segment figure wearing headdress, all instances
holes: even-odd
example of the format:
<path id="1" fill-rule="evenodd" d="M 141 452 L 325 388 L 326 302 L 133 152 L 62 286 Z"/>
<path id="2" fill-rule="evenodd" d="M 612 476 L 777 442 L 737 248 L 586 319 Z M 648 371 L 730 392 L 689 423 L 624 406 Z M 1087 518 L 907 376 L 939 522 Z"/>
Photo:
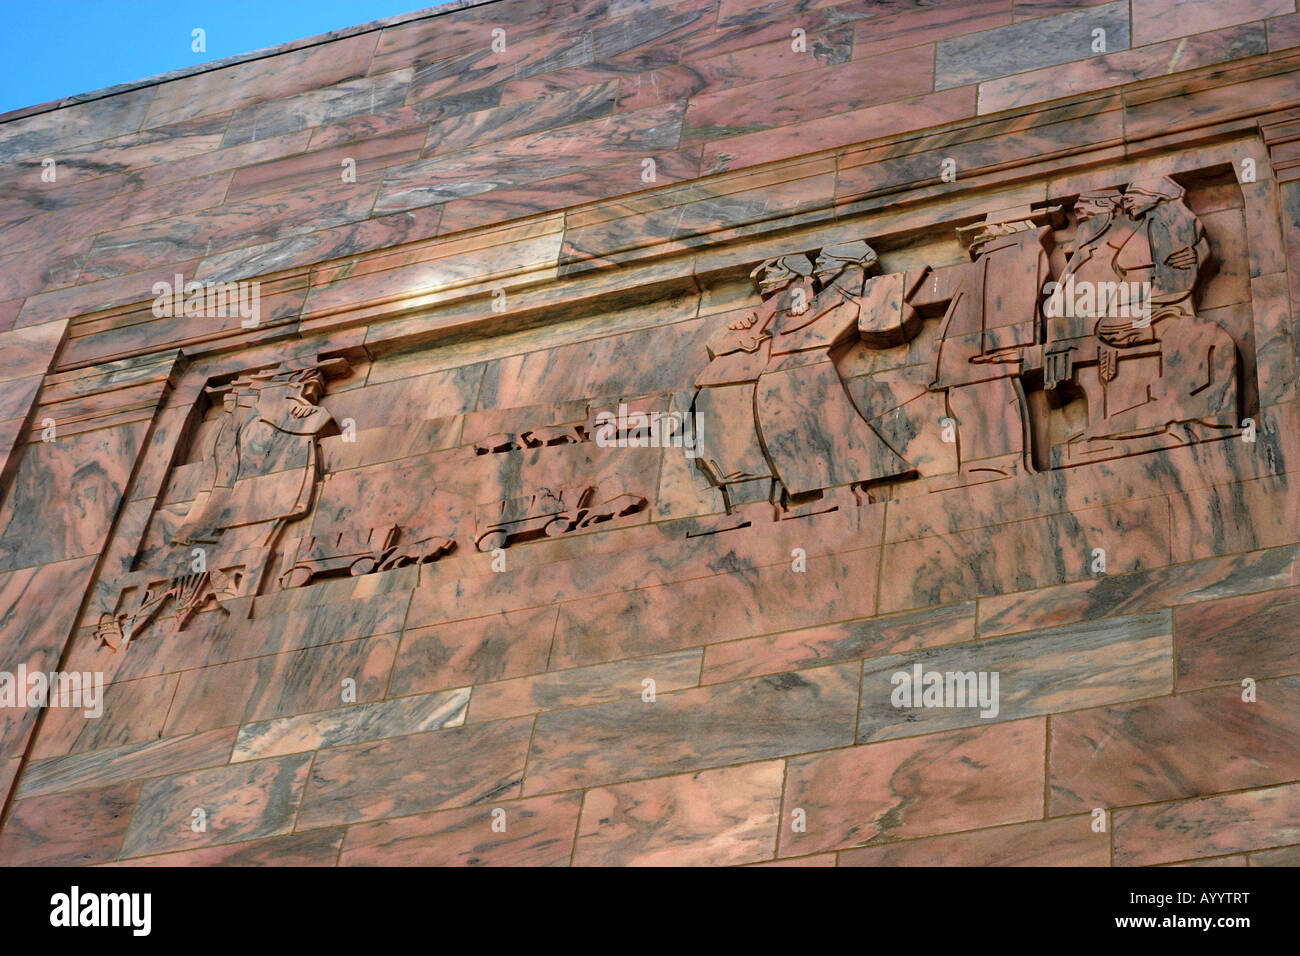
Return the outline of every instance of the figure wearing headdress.
<path id="1" fill-rule="evenodd" d="M 1113 189 L 1080 196 L 1080 236 L 1054 296 L 1047 302 L 1049 367 L 1058 371 L 1044 381 L 1050 388 L 1069 377 L 1084 391 L 1088 404 L 1088 426 L 1071 437 L 1076 442 L 1157 435 L 1178 424 L 1186 426 L 1191 437 L 1207 437 L 1237 425 L 1237 359 L 1235 343 L 1220 325 L 1197 315 L 1194 298 L 1213 266 L 1204 226 L 1185 204 L 1185 189 L 1166 176 L 1132 182 L 1122 194 Z M 1096 289 L 1140 290 L 1138 308 L 1133 308 L 1133 293 L 1119 296 L 1098 294 L 1068 302 L 1063 297 L 1086 282 Z M 1069 360 L 1051 365 L 1050 356 L 1068 354 Z"/>
<path id="2" fill-rule="evenodd" d="M 813 280 L 813 264 L 806 255 L 796 254 L 765 260 L 749 274 L 760 297 L 759 306 L 732 322 L 708 343 L 710 362 L 699 376 L 693 404 L 702 454 L 698 461 L 713 484 L 725 490 L 728 486 L 771 476 L 771 467 L 764 455 L 756 429 L 754 406 L 754 388 L 770 357 L 773 318 L 791 311 L 806 312 L 816 292 Z"/>
<path id="3" fill-rule="evenodd" d="M 1052 229 L 1029 216 L 993 218 L 974 228 L 968 252 L 973 263 L 966 267 L 942 319 L 931 391 L 946 391 L 947 408 L 956 428 L 961 473 L 982 479 L 1032 471 L 1027 404 L 1020 378 L 1023 364 L 1039 345 L 1039 293 L 1050 275 L 1049 257 L 1053 244 Z"/>
<path id="4" fill-rule="evenodd" d="M 102 614 L 95 633 L 109 647 L 120 648 L 144 631 L 165 609 L 172 609 L 172 630 L 181 631 L 195 614 L 213 605 L 225 611 L 228 599 L 261 593 L 284 525 L 306 516 L 315 503 L 321 472 L 319 438 L 334 426 L 329 412 L 318 404 L 325 388 L 321 367 L 288 370 L 282 367 L 245 374 L 227 385 L 210 387 L 207 394 L 222 403 L 219 426 L 205 461 L 205 476 L 185 518 L 170 538 L 171 547 L 130 573 L 127 588 L 133 595 L 129 602 L 119 595 L 119 608 Z"/>
<path id="5" fill-rule="evenodd" d="M 819 490 L 889 478 L 908 473 L 912 469 L 867 422 L 847 392 L 834 360 L 840 349 L 858 339 L 866 285 L 870 276 L 879 270 L 878 255 L 862 240 L 823 247 L 813 267 L 819 290 L 804 313 L 782 312 L 773 317 L 769 359 L 755 389 L 756 411 L 760 438 L 776 479 L 787 496 L 797 498 Z"/>

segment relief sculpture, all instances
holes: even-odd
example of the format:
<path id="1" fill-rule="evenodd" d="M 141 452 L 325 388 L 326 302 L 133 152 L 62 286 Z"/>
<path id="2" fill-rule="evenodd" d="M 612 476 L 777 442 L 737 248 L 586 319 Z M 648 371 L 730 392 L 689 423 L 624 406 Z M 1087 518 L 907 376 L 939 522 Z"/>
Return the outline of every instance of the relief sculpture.
<path id="1" fill-rule="evenodd" d="M 465 545 L 485 551 L 597 527 L 646 511 L 647 497 L 579 479 L 568 486 L 540 487 L 532 494 L 476 504 L 473 488 L 464 488 L 451 521 L 432 507 L 437 481 L 423 481 L 395 491 L 407 504 L 404 521 L 368 524 L 320 510 L 326 477 L 321 446 L 322 439 L 339 440 L 339 426 L 322 402 L 328 379 L 346 372 L 347 362 L 336 359 L 307 367 L 258 370 L 206 388 L 203 394 L 215 413 L 209 440 L 195 464 L 202 474 L 182 514 L 170 518 L 165 508 L 156 510 L 150 523 L 158 543 L 139 549 L 134 567 L 121 583 L 114 611 L 102 613 L 95 633 L 103 644 L 118 649 L 156 625 L 182 631 L 196 614 L 209 610 L 230 613 L 229 601 L 312 584 L 324 578 L 351 577 L 436 562 L 456 550 L 455 517 L 465 518 Z M 587 425 L 541 425 L 472 442 L 472 459 L 491 465 L 508 454 L 592 444 Z M 484 485 L 503 490 L 515 484 L 517 462 L 503 462 L 497 470 L 483 470 Z M 439 466 L 451 475 L 468 469 L 454 448 Z"/>
<path id="2" fill-rule="evenodd" d="M 1184 189 L 1166 177 L 1155 181 L 1131 184 L 1123 194 L 1111 189 L 1083 195 L 1077 207 L 1082 235 L 1047 309 L 1048 388 L 1070 382 L 1083 392 L 1088 407 L 1087 425 L 1070 436 L 1065 447 L 1054 451 L 1062 464 L 1144 449 L 1192 443 L 1232 433 L 1238 424 L 1238 359 L 1234 341 L 1219 324 L 1197 316 L 1196 293 L 1213 267 L 1204 228 L 1183 202 Z M 1089 305 L 1086 297 L 1076 297 L 1073 309 L 1062 299 L 1085 280 L 1094 288 L 1141 289 L 1142 310 L 1124 309 L 1123 295 Z M 1142 311 L 1141 321 L 1126 313 Z"/>
<path id="3" fill-rule="evenodd" d="M 688 396 L 694 464 L 730 514 L 740 504 L 767 502 L 776 521 L 863 505 L 876 490 L 918 481 L 931 492 L 1240 434 L 1239 355 L 1231 334 L 1199 311 L 1199 298 L 1215 267 L 1206 233 L 1178 182 L 1163 177 L 1083 193 L 1073 201 L 996 211 L 958 228 L 952 258 L 888 273 L 868 241 L 853 240 L 767 259 L 752 270 L 753 307 L 729 317 L 709 342 Z M 101 615 L 97 635 L 117 648 L 169 616 L 175 631 L 206 610 L 229 611 L 230 602 L 335 577 L 353 577 L 646 520 L 654 498 L 636 476 L 659 473 L 658 451 L 607 453 L 606 448 L 647 449 L 657 421 L 678 421 L 645 396 L 621 396 L 616 420 L 606 395 L 558 423 L 499 414 L 480 432 L 401 471 L 377 459 L 375 479 L 326 475 L 321 442 L 346 440 L 324 403 L 328 382 L 348 369 L 337 357 L 302 367 L 253 370 L 206 386 L 206 445 L 186 467 L 197 479 L 172 503 L 157 507 L 112 611 Z"/>
<path id="4" fill-rule="evenodd" d="M 729 325 L 709 346 L 710 362 L 698 379 L 694 407 L 706 450 L 699 462 L 711 481 L 721 486 L 769 478 L 772 502 L 794 507 L 821 497 L 829 489 L 905 474 L 910 468 L 861 414 L 845 390 L 834 361 L 836 353 L 859 336 L 859 323 L 871 274 L 879 269 L 877 255 L 865 242 L 855 241 L 824 248 L 814 261 L 801 254 L 763 262 L 752 275 L 762 301 L 754 311 Z"/>
<path id="5" fill-rule="evenodd" d="M 221 405 L 213 446 L 203 462 L 203 478 L 184 519 L 169 536 L 161 555 L 134 570 L 119 605 L 131 594 L 127 607 L 102 615 L 98 633 L 104 642 L 114 647 L 128 642 L 170 607 L 173 628 L 180 631 L 194 614 L 212 604 L 221 609 L 226 599 L 261 593 L 277 545 L 287 525 L 308 515 L 314 503 L 321 476 L 319 439 L 338 427 L 321 403 L 327 371 L 337 371 L 336 366 L 292 369 L 277 368 L 253 372 L 207 390 L 208 400 Z"/>
<path id="6" fill-rule="evenodd" d="M 864 241 L 827 247 L 813 260 L 799 253 L 768 260 L 752 272 L 760 303 L 748 316 L 730 323 L 709 346 L 709 363 L 697 382 L 695 405 L 707 449 L 700 466 L 717 488 L 769 475 L 786 503 L 835 490 L 914 478 L 937 478 L 934 490 L 1035 472 L 1035 462 L 1062 467 L 1238 434 L 1238 354 L 1225 328 L 1197 314 L 1197 295 L 1215 268 L 1203 225 L 1184 203 L 1185 189 L 1167 177 L 1082 194 L 1074 205 L 1074 237 L 1060 275 L 1053 275 L 1053 252 L 1067 217 L 1059 206 L 1005 210 L 958 230 L 970 261 L 876 276 L 877 258 Z M 1031 422 L 1030 391 L 1045 391 L 1049 408 L 1066 410 L 1063 439 L 1036 450 L 1033 435 L 1054 433 Z M 874 364 L 884 370 L 846 382 L 846 348 L 888 354 Z M 927 366 L 908 352 L 927 318 L 935 324 Z M 949 457 L 936 450 L 936 438 L 953 446 Z"/>

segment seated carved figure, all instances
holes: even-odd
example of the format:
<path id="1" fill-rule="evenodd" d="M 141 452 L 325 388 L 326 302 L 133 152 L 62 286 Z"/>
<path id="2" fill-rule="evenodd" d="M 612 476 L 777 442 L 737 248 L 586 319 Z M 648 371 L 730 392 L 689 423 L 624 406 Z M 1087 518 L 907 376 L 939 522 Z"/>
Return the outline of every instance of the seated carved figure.
<path id="1" fill-rule="evenodd" d="M 1105 190 L 1079 197 L 1080 238 L 1058 285 L 1045 305 L 1050 374 L 1045 383 L 1050 387 L 1069 380 L 1083 393 L 1087 404 L 1087 425 L 1074 430 L 1060 454 L 1071 460 L 1086 460 L 1094 454 L 1107 454 L 1114 441 L 1166 434 L 1173 443 L 1205 439 L 1236 427 L 1238 363 L 1235 344 L 1220 324 L 1197 315 L 1195 297 L 1213 264 L 1203 226 L 1183 201 L 1184 189 L 1166 177 L 1131 183 L 1125 191 Z"/>
<path id="2" fill-rule="evenodd" d="M 1098 336 L 1103 348 L 1113 348 L 1126 360 L 1155 357 L 1160 363 L 1160 374 L 1137 389 L 1137 403 L 1123 408 L 1110 401 L 1115 389 L 1103 366 L 1099 365 L 1101 402 L 1105 402 L 1106 415 L 1092 422 L 1082 435 L 1083 440 L 1133 438 L 1161 434 L 1178 425 L 1187 432 L 1188 437 L 1198 440 L 1229 432 L 1238 426 L 1236 345 L 1223 327 L 1172 307 L 1156 311 L 1146 332 L 1116 336 L 1099 331 Z M 1118 371 L 1118 360 L 1111 367 Z"/>
<path id="3" fill-rule="evenodd" d="M 1043 387 L 1052 408 L 1064 408 L 1065 440 L 1043 458 L 1061 466 L 1223 436 L 1237 427 L 1238 360 L 1234 341 L 1220 325 L 1196 314 L 1196 296 L 1212 265 L 1205 229 L 1183 201 L 1184 189 L 1170 179 L 1162 177 L 1080 194 L 1074 208 L 1077 221 L 1073 247 L 1059 278 L 1051 281 L 1052 221 L 1061 219 L 1056 208 L 1008 210 L 989 214 L 983 223 L 961 229 L 971 236 L 971 263 L 916 270 L 894 278 L 893 306 L 880 314 L 894 316 L 874 335 L 861 338 L 871 348 L 890 348 L 911 337 L 907 309 L 944 310 L 929 389 L 944 400 L 957 451 L 959 483 L 1013 475 L 1033 468 L 1028 390 Z M 856 386 L 874 424 L 926 477 L 937 473 L 896 437 L 916 435 L 934 427 L 933 414 L 918 401 L 908 371 L 888 369 Z M 886 413 L 896 417 L 895 428 L 880 428 Z M 922 455 L 935 447 L 912 439 Z"/>

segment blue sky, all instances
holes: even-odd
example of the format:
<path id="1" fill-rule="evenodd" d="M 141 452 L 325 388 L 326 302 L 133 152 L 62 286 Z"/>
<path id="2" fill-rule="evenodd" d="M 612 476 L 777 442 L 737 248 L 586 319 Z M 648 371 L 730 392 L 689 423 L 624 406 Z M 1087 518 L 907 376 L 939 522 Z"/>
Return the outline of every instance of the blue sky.
<path id="1" fill-rule="evenodd" d="M 443 0 L 0 0 L 0 113 L 151 76 L 383 18 L 440 5 Z M 192 51 L 192 29 L 206 30 L 206 53 Z"/>

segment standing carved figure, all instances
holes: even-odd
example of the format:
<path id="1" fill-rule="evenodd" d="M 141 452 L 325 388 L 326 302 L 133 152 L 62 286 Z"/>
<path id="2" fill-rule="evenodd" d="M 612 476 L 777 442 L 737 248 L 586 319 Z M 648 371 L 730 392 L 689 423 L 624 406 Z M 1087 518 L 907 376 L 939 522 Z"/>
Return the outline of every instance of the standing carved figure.
<path id="1" fill-rule="evenodd" d="M 760 296 L 759 306 L 731 323 L 708 344 L 710 362 L 697 379 L 693 407 L 703 452 L 698 461 L 712 483 L 726 491 L 729 486 L 771 476 L 771 467 L 763 451 L 755 420 L 755 387 L 770 358 L 773 318 L 786 313 L 805 314 L 814 296 L 813 264 L 806 255 L 799 254 L 766 260 L 752 271 L 751 278 Z"/>
<path id="2" fill-rule="evenodd" d="M 1031 470 L 1028 412 L 1020 376 L 1023 363 L 1039 342 L 1039 291 L 1050 276 L 1049 257 L 1053 243 L 1051 226 L 1038 226 L 1029 219 L 987 222 L 974 236 L 968 253 L 974 262 L 966 268 L 942 320 L 931 391 L 946 391 L 948 411 L 956 427 L 961 472 L 965 475 L 1008 476 Z"/>
<path id="3" fill-rule="evenodd" d="M 822 248 L 815 263 L 814 274 L 820 289 L 804 314 L 779 313 L 773 317 L 769 358 L 756 386 L 756 413 L 762 445 L 784 492 L 792 499 L 826 489 L 899 476 L 911 469 L 863 417 L 846 390 L 833 358 L 840 348 L 858 339 L 867 278 L 879 269 L 877 254 L 863 241 L 852 241 Z"/>
<path id="4" fill-rule="evenodd" d="M 768 499 L 795 514 L 805 505 L 820 499 L 826 490 L 904 474 L 911 469 L 864 418 L 846 389 L 834 360 L 841 350 L 862 336 L 865 293 L 871 274 L 878 270 L 877 254 L 863 241 L 854 241 L 823 247 L 814 263 L 802 254 L 767 260 L 751 273 L 762 300 L 759 307 L 733 323 L 709 344 L 710 363 L 698 379 L 694 405 L 703 451 L 700 463 L 713 484 L 727 493 L 729 486 L 757 479 L 770 479 Z"/>
<path id="5" fill-rule="evenodd" d="M 187 514 L 170 539 L 172 547 L 159 561 L 132 573 L 134 597 L 128 609 L 102 615 L 96 632 L 103 642 L 116 648 L 132 640 L 169 606 L 173 609 L 173 630 L 181 631 L 192 616 L 212 603 L 223 610 L 226 599 L 260 593 L 273 563 L 274 551 L 285 525 L 308 514 L 314 503 L 321 477 L 319 438 L 333 426 L 333 418 L 319 404 L 325 385 L 320 368 L 285 370 L 281 368 L 244 375 L 227 386 L 210 389 L 209 394 L 221 396 L 223 405 L 219 426 L 205 461 L 205 476 Z"/>
<path id="6" fill-rule="evenodd" d="M 207 465 L 207 477 L 183 524 L 174 535 L 175 544 L 220 544 L 223 553 L 231 550 L 225 536 L 234 529 L 249 529 L 235 533 L 239 549 L 270 546 L 285 523 L 305 515 L 311 509 L 320 475 L 318 438 L 333 425 L 333 417 L 319 403 L 325 384 L 319 369 L 259 372 L 235 381 L 223 396 L 224 412 Z"/>

